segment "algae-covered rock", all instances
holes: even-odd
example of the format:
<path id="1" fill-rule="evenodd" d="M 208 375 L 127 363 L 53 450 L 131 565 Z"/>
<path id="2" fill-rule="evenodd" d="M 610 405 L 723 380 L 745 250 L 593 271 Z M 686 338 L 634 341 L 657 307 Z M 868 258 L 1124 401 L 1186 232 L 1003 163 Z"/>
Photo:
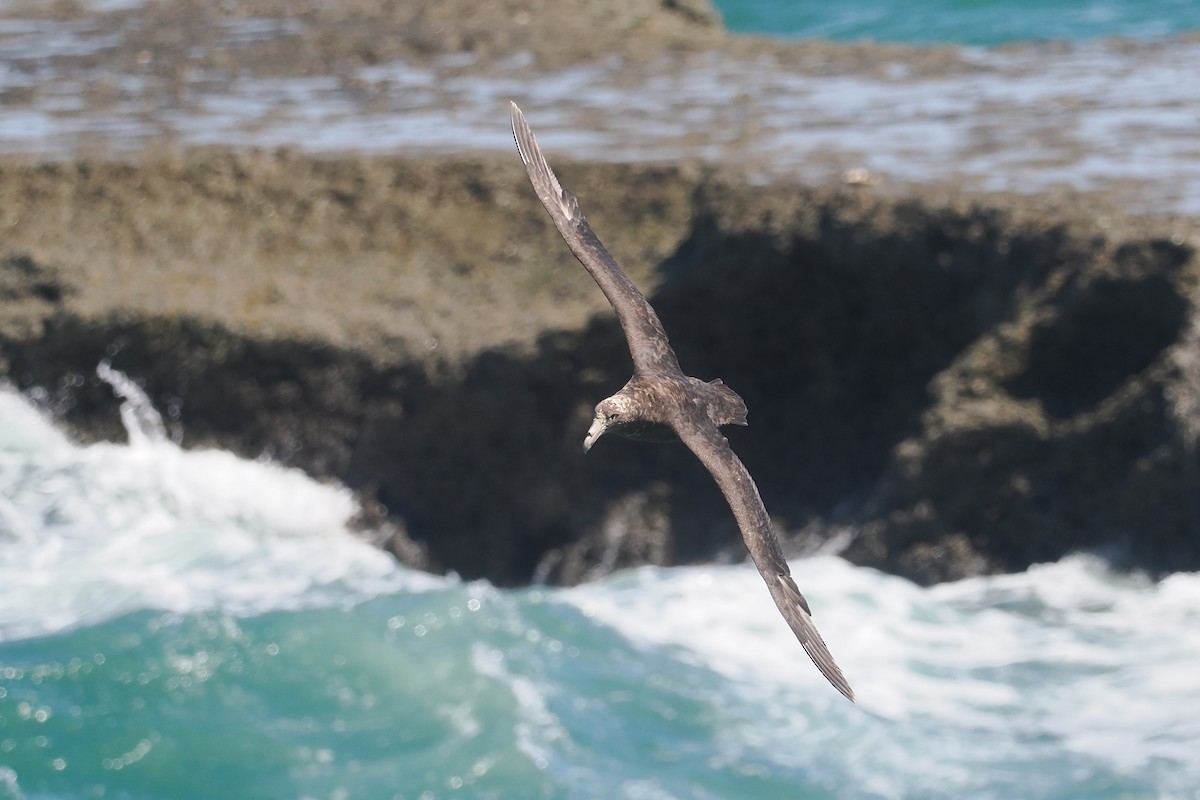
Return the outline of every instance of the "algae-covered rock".
<path id="1" fill-rule="evenodd" d="M 709 476 L 681 446 L 606 442 L 584 458 L 581 444 L 593 404 L 627 379 L 630 359 L 612 311 L 548 223 L 513 158 L 399 160 L 206 151 L 130 164 L 88 160 L 59 165 L 1 165 L 0 366 L 19 389 L 31 389 L 83 439 L 122 437 L 112 393 L 90 376 L 103 358 L 144 384 L 186 446 L 220 446 L 250 457 L 267 456 L 346 483 L 378 501 L 424 552 L 397 533 L 395 548 L 413 562 L 512 585 L 537 578 L 573 582 L 625 565 L 743 558 L 734 521 Z M 659 310 L 686 371 L 703 378 L 721 377 L 747 399 L 751 425 L 729 433 L 781 528 L 810 543 L 839 530 L 849 558 L 928 581 L 1026 565 L 1077 549 L 1097 549 L 1156 571 L 1200 566 L 1198 530 L 1196 260 L 1186 221 L 1122 219 L 1119 213 L 1004 196 L 963 196 L 935 188 L 898 199 L 865 187 L 763 186 L 708 169 L 567 163 L 559 169 L 598 231 Z"/>

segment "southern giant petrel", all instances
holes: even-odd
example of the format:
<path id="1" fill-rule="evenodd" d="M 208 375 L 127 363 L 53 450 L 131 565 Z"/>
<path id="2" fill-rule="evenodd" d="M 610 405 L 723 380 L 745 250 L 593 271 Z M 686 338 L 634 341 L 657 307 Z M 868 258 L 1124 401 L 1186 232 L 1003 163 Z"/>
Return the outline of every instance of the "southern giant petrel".
<path id="1" fill-rule="evenodd" d="M 706 383 L 683 373 L 656 312 L 604 247 L 581 212 L 577 198 L 562 187 L 544 158 L 522 111 L 513 103 L 510 111 L 515 142 L 536 193 L 572 252 L 596 281 L 614 309 L 625 334 L 634 364 L 634 375 L 620 391 L 596 405 L 594 420 L 584 440 L 585 452 L 607 431 L 635 439 L 660 438 L 661 433 L 671 431 L 686 444 L 712 474 L 733 512 L 750 553 L 779 610 L 816 666 L 837 690 L 853 701 L 853 692 L 814 625 L 808 603 L 797 588 L 754 481 L 718 427 L 729 424 L 747 425 L 744 401 L 719 379 Z"/>

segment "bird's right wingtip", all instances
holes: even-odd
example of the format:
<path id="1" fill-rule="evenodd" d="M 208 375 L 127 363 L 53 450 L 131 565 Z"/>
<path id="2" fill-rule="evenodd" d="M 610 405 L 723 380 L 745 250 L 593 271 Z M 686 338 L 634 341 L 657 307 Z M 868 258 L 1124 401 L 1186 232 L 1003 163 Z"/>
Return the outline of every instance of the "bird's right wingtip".
<path id="1" fill-rule="evenodd" d="M 514 101 L 510 100 L 510 117 L 511 125 L 514 135 L 517 136 L 522 129 L 528 130 L 529 126 L 524 113 Z"/>
<path id="2" fill-rule="evenodd" d="M 519 121 L 523 118 L 523 114 L 515 102 L 510 100 L 510 120 L 512 129 L 515 137 L 519 125 Z"/>
<path id="3" fill-rule="evenodd" d="M 528 167 L 534 160 L 532 155 L 536 147 L 536 141 L 523 113 L 514 101 L 510 101 L 510 114 L 511 128 L 516 146 L 524 164 Z"/>

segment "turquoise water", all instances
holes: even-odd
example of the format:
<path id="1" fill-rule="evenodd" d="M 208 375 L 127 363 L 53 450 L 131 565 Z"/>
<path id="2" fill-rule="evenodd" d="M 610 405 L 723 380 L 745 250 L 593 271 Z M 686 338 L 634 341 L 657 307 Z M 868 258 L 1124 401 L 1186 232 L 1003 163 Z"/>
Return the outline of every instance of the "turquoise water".
<path id="1" fill-rule="evenodd" d="M 640 66 L 609 58 L 546 72 L 517 52 L 498 69 L 473 69 L 467 53 L 415 63 L 399 60 L 297 76 L 188 72 L 184 93 L 159 74 L 113 56 L 113 40 L 142 41 L 137 13 L 96 19 L 54 16 L 51 4 L 31 4 L 28 18 L 0 37 L 0 152 L 43 160 L 74 159 L 80 152 L 133 158 L 149 150 L 218 146 L 333 154 L 384 154 L 410 158 L 487 151 L 513 158 L 507 103 L 519 101 L 552 159 L 723 164 L 756 180 L 840 183 L 849 176 L 882 186 L 940 183 L 972 192 L 1105 193 L 1109 201 L 1137 213 L 1200 215 L 1200 160 L 1196 144 L 1200 117 L 1200 2 L 1115 0 L 1037 3 L 1006 0 L 828 3 L 722 1 L 731 27 L 793 37 L 991 43 L 1066 37 L 1074 42 L 1001 48 L 967 47 L 931 55 L 905 48 L 843 52 L 801 47 L 794 57 L 724 58 L 716 54 L 665 54 Z M 214 31 L 214 46 L 238 51 L 252 41 L 284 49 L 297 21 L 232 15 Z M 94 86 L 98 69 L 122 87 L 120 103 L 78 103 Z"/>
<path id="2" fill-rule="evenodd" d="M 806 0 L 714 0 L 730 30 L 798 38 L 990 45 L 1021 41 L 1056 39 L 1082 40 L 1108 37 L 1153 38 L 1200 29 L 1200 4 L 1190 0 L 1048 0 L 1039 3 L 1026 0 L 853 0 L 841 3 Z"/>
<path id="3" fill-rule="evenodd" d="M 146 404 L 126 385 L 130 445 L 75 446 L 14 393 L 0 396 L 0 798 L 966 798 L 1194 798 L 1200 782 L 1200 574 L 1178 574 L 1158 583 L 1112 573 L 1098 560 L 1080 556 L 1015 574 L 925 588 L 827 556 L 794 561 L 795 573 L 860 700 L 850 705 L 820 678 L 775 612 L 757 574 L 748 565 L 629 571 L 581 588 L 508 590 L 407 571 L 345 529 L 354 504 L 344 489 L 314 483 L 299 473 L 213 451 L 186 453 L 167 440 Z"/>
<path id="4" fill-rule="evenodd" d="M 355 508 L 349 493 L 284 469 L 218 452 L 184 452 L 165 439 L 143 402 L 126 407 L 130 444 L 77 447 L 13 393 L 0 391 L 0 798 L 406 798 L 1200 798 L 1200 574 L 1180 574 L 1158 582 L 1113 573 L 1097 559 L 1078 556 L 1016 574 L 925 588 L 824 555 L 792 564 L 827 640 L 859 694 L 849 705 L 820 678 L 778 617 L 754 569 L 746 566 L 633 570 L 581 588 L 508 590 L 408 571 L 346 530 Z M 1043 38 L 1150 37 L 1200 28 L 1200 3 L 823 3 L 722 3 L 730 27 L 795 36 L 986 44 Z M 1106 75 L 1080 66 L 1079 74 L 1108 87 Z M 1168 71 L 1163 85 L 1184 86 Z"/>

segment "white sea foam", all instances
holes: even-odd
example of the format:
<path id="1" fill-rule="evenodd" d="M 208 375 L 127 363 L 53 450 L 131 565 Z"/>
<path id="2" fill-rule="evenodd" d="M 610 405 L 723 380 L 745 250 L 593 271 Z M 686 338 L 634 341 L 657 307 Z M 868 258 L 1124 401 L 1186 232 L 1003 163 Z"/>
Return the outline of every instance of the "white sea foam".
<path id="1" fill-rule="evenodd" d="M 919 56 L 864 70 L 817 62 L 801 67 L 771 58 L 745 60 L 716 53 L 668 56 L 649 66 L 624 63 L 615 57 L 550 73 L 534 71 L 527 53 L 486 72 L 463 73 L 472 56 L 447 56 L 422 65 L 399 61 L 370 65 L 352 73 L 278 77 L 189 69 L 181 91 L 140 68 L 124 73 L 88 58 L 64 62 L 66 56 L 110 53 L 125 39 L 91 22 L 0 19 L 0 89 L 39 88 L 25 100 L 10 102 L 0 123 L 0 151 L 70 159 L 79 151 L 135 154 L 154 141 L 190 146 L 212 144 L 405 154 L 511 148 L 506 107 L 512 97 L 525 107 L 545 147 L 558 156 L 599 160 L 701 160 L 729 163 L 757 178 L 789 175 L 816 181 L 837 180 L 849 169 L 884 182 L 953 181 L 971 189 L 1038 192 L 1067 187 L 1084 190 L 1111 188 L 1138 211 L 1196 213 L 1200 208 L 1200 163 L 1194 142 L 1200 92 L 1194 74 L 1200 43 L 1188 36 L 1152 42 L 1094 41 L 993 50 L 968 47 L 934 74 L 923 73 Z M 251 17 L 225 22 L 215 33 L 224 47 L 288 37 L 299 30 L 294 21 Z M 108 103 L 81 103 L 98 82 L 117 90 Z"/>
<path id="2" fill-rule="evenodd" d="M 1018 574 L 972 579 L 928 589 L 829 557 L 795 561 L 795 577 L 811 603 L 819 628 L 858 694 L 858 709 L 840 700 L 810 664 L 774 608 L 758 574 L 750 566 L 637 570 L 563 595 L 593 617 L 648 647 L 678 649 L 684 658 L 730 677 L 732 710 L 749 703 L 753 718 L 735 723 L 729 739 L 741 748 L 765 733 L 781 742 L 835 739 L 847 762 L 861 764 L 863 773 L 889 776 L 871 790 L 879 796 L 1005 796 L 1006 780 L 1015 791 L 1028 791 L 1043 771 L 1061 786 L 1095 773 L 1135 775 L 1168 796 L 1185 796 L 1200 776 L 1200 669 L 1200 574 L 1178 574 L 1159 582 L 1116 574 L 1095 558 L 1076 556 Z M 822 771 L 811 747 L 769 749 L 782 764 L 802 764 L 811 775 Z M 820 714 L 822 730 L 812 728 L 808 714 Z M 920 737 L 924 746 L 913 748 L 911 738 Z"/>
<path id="3" fill-rule="evenodd" d="M 798 779 L 835 797 L 1193 797 L 1200 782 L 1200 574 L 1180 573 L 1158 582 L 1114 572 L 1094 557 L 1076 556 L 1018 574 L 979 578 L 927 588 L 828 556 L 794 561 L 794 572 L 827 642 L 859 695 L 853 706 L 823 682 L 774 608 L 758 574 L 749 566 L 632 570 L 581 588 L 510 593 L 411 573 L 345 530 L 355 504 L 345 489 L 317 484 L 300 473 L 214 451 L 185 452 L 155 433 L 146 408 L 124 414 L 149 426 L 136 445 L 77 446 L 10 390 L 0 395 L 0 642 L 88 626 L 140 608 L 185 612 L 215 608 L 240 616 L 393 595 L 354 609 L 366 632 L 426 588 L 450 587 L 444 603 L 491 609 L 476 638 L 447 639 L 435 662 L 471 664 L 469 670 L 512 701 L 459 708 L 461 688 L 444 688 L 453 717 L 468 739 L 495 725 L 509 726 L 534 772 L 600 793 L 618 780 L 623 788 L 607 796 L 722 796 L 701 786 L 704 775 Z M 620 732 L 637 724 L 646 746 L 667 748 L 630 763 Z M 679 773 L 665 767 L 677 744 L 703 761 Z M 406 648 L 376 650 L 368 636 L 369 662 L 383 664 Z M 146 403 L 137 387 L 111 375 L 130 404 Z M 485 718 L 511 706 L 513 717 Z M 575 623 L 581 609 L 594 624 Z"/>
<path id="4" fill-rule="evenodd" d="M 108 360 L 100 362 L 95 372 L 100 379 L 109 384 L 115 394 L 121 399 L 120 410 L 121 420 L 129 438 L 129 445 L 136 447 L 144 446 L 148 444 L 165 442 L 167 438 L 165 427 L 161 416 L 146 393 L 138 384 L 123 373 L 112 368 Z"/>
<path id="5" fill-rule="evenodd" d="M 132 443 L 79 446 L 68 440 L 16 393 L 4 389 L 0 394 L 0 587 L 0 640 L 33 636 L 97 622 L 138 608 L 186 612 L 217 607 L 239 615 L 353 599 L 383 592 L 425 588 L 442 582 L 397 566 L 391 557 L 352 534 L 346 525 L 357 510 L 351 493 L 342 487 L 319 484 L 295 469 L 244 460 L 222 451 L 185 451 L 157 434 L 145 408 L 133 409 L 127 399 L 123 416 L 131 425 Z"/>

